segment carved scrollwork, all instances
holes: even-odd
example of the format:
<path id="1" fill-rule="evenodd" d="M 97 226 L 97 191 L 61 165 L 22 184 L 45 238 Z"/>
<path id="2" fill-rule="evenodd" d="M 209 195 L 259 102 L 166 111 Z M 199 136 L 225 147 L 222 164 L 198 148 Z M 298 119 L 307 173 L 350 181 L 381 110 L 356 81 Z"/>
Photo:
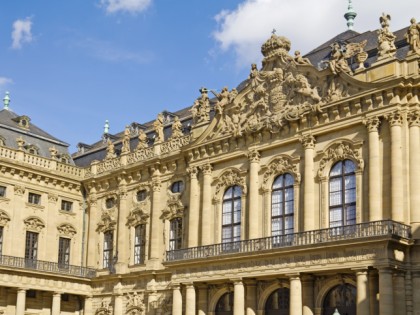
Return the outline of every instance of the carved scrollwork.
<path id="1" fill-rule="evenodd" d="M 167 203 L 167 207 L 162 211 L 162 219 L 169 220 L 170 220 L 176 217 L 183 217 L 184 215 L 185 206 L 183 204 L 181 200 L 181 195 L 179 194 L 173 194 L 169 195 Z"/>
<path id="2" fill-rule="evenodd" d="M 146 309 L 144 301 L 144 295 L 143 293 L 139 294 L 136 292 L 132 292 L 134 293 L 127 293 L 126 298 L 126 314 L 131 315 L 141 315 L 145 314 L 145 309 Z"/>
<path id="3" fill-rule="evenodd" d="M 146 224 L 150 216 L 149 212 L 150 211 L 146 210 L 146 205 L 147 204 L 143 203 L 131 211 L 127 218 L 127 226 L 134 227 L 140 224 Z"/>
<path id="4" fill-rule="evenodd" d="M 25 188 L 24 186 L 16 185 L 14 187 L 14 193 L 19 196 L 23 196 L 24 192 L 25 192 Z"/>
<path id="5" fill-rule="evenodd" d="M 187 172 L 190 176 L 191 179 L 197 179 L 198 174 L 199 170 L 199 167 L 195 166 L 191 166 L 187 168 Z"/>
<path id="6" fill-rule="evenodd" d="M 48 194 L 48 201 L 51 203 L 56 203 L 58 200 L 58 195 L 54 194 Z"/>
<path id="7" fill-rule="evenodd" d="M 190 135 L 184 136 L 178 134 L 178 137 L 174 138 L 172 138 L 168 141 L 162 144 L 161 147 L 161 154 L 164 154 L 172 152 L 179 149 L 183 146 L 187 145 L 190 141 L 191 138 Z"/>
<path id="8" fill-rule="evenodd" d="M 105 301 L 106 300 L 102 300 L 101 303 L 100 307 L 96 309 L 95 314 L 96 315 L 112 315 L 113 311 L 112 312 L 112 307 L 110 303 Z"/>
<path id="9" fill-rule="evenodd" d="M 40 232 L 45 226 L 45 224 L 40 218 L 31 216 L 25 219 L 24 222 L 26 229 L 31 231 Z"/>
<path id="10" fill-rule="evenodd" d="M 60 235 L 72 238 L 77 232 L 75 228 L 70 224 L 66 223 L 63 223 L 57 227 L 57 229 Z"/>
<path id="11" fill-rule="evenodd" d="M 247 191 L 246 181 L 244 177 L 241 176 L 237 170 L 230 169 L 226 171 L 225 171 L 223 175 L 218 179 L 217 178 L 216 190 L 215 195 L 218 196 L 222 189 L 222 188 L 231 186 L 236 185 L 241 186 L 243 195 L 246 195 Z"/>
<path id="12" fill-rule="evenodd" d="M 102 213 L 101 218 L 97 225 L 97 229 L 95 229 L 99 232 L 105 232 L 110 230 L 114 230 L 117 222 L 112 212 L 110 211 L 106 211 Z"/>
<path id="13" fill-rule="evenodd" d="M 324 172 L 327 165 L 334 162 L 346 159 L 352 159 L 356 164 L 357 170 L 363 171 L 364 167 L 364 160 L 362 159 L 361 152 L 353 148 L 352 144 L 341 142 L 336 143 L 324 152 L 323 158 L 321 159 L 318 172 L 318 175 L 321 179 L 324 175 Z"/>
<path id="14" fill-rule="evenodd" d="M 0 210 L 0 226 L 4 226 L 10 221 L 10 217 L 6 211 L 2 210 Z"/>
<path id="15" fill-rule="evenodd" d="M 304 135 L 299 139 L 305 149 L 314 149 L 316 141 L 315 137 L 313 135 L 309 134 L 308 135 Z"/>
<path id="16" fill-rule="evenodd" d="M 420 110 L 417 109 L 417 110 L 412 111 L 408 113 L 407 119 L 410 127 L 415 126 L 420 126 Z"/>
<path id="17" fill-rule="evenodd" d="M 391 127 L 396 126 L 401 126 L 403 123 L 403 118 L 402 113 L 398 110 L 391 113 L 387 116 L 386 117 Z"/>
<path id="18" fill-rule="evenodd" d="M 373 117 L 363 120 L 363 124 L 367 127 L 369 133 L 370 132 L 378 132 L 379 127 L 381 122 L 379 118 L 377 117 Z"/>
<path id="19" fill-rule="evenodd" d="M 263 178 L 263 183 L 262 187 L 266 190 L 273 179 L 277 174 L 288 173 L 292 174 L 294 177 L 296 182 L 300 184 L 301 176 L 298 170 L 297 163 L 295 163 L 290 159 L 285 157 L 277 158 L 270 163 L 267 169 L 264 173 Z"/>
<path id="20" fill-rule="evenodd" d="M 248 158 L 250 162 L 259 162 L 260 160 L 260 155 L 259 151 L 254 149 L 255 150 L 250 150 L 248 153 Z"/>

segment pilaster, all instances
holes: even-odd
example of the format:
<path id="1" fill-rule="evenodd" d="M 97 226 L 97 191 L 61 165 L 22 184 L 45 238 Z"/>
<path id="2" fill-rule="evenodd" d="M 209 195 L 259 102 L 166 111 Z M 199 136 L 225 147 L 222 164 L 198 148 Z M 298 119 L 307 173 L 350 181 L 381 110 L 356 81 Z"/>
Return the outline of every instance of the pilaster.
<path id="1" fill-rule="evenodd" d="M 260 167 L 260 153 L 256 150 L 250 150 L 248 154 L 249 164 L 250 162 L 249 181 L 249 205 L 248 228 L 249 226 L 248 237 L 249 239 L 253 239 L 261 237 L 259 230 L 260 225 L 260 221 L 259 214 L 260 214 L 259 207 L 259 185 L 258 174 Z"/>
<path id="2" fill-rule="evenodd" d="M 316 140 L 311 134 L 300 137 L 300 141 L 304 148 L 304 206 L 303 204 L 304 214 L 303 218 L 304 220 L 304 230 L 306 231 L 315 229 L 315 222 L 314 195 L 314 151 Z"/>

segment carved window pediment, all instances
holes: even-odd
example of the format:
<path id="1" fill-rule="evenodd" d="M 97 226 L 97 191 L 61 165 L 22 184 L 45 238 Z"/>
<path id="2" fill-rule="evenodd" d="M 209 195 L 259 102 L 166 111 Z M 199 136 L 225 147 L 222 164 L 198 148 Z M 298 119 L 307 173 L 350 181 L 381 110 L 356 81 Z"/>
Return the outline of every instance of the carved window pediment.
<path id="1" fill-rule="evenodd" d="M 0 210 L 0 226 L 5 226 L 8 222 L 9 220 L 10 222 L 10 217 L 6 211 Z"/>
<path id="2" fill-rule="evenodd" d="M 66 223 L 60 224 L 57 228 L 58 231 L 61 236 L 64 236 L 72 238 L 77 232 L 75 228 L 70 224 Z"/>
<path id="3" fill-rule="evenodd" d="M 26 229 L 31 231 L 40 232 L 45 226 L 45 224 L 40 218 L 36 217 L 28 217 L 28 218 L 24 220 L 24 222 Z"/>
<path id="4" fill-rule="evenodd" d="M 247 192 L 246 180 L 244 176 L 241 176 L 240 172 L 238 170 L 230 169 L 226 171 L 216 180 L 216 186 L 215 197 L 220 196 L 221 192 L 223 192 L 226 187 L 237 185 L 241 187 L 242 191 L 242 194 L 245 196 Z"/>
<path id="5" fill-rule="evenodd" d="M 100 222 L 98 222 L 97 227 L 97 231 L 100 232 L 105 232 L 109 230 L 114 230 L 117 222 L 116 223 L 116 219 L 113 216 L 109 211 L 107 211 L 102 214 Z"/>
<path id="6" fill-rule="evenodd" d="M 293 175 L 296 183 L 300 183 L 301 175 L 298 170 L 298 159 L 289 157 L 282 156 L 274 159 L 268 166 L 265 171 L 263 175 L 263 181 L 262 188 L 267 189 L 270 187 L 272 182 L 276 176 L 285 173 L 289 173 Z"/>
<path id="7" fill-rule="evenodd" d="M 183 217 L 184 215 L 185 207 L 182 203 L 180 194 L 175 194 L 168 197 L 167 206 L 162 212 L 162 219 L 169 220 L 170 220 L 176 217 Z"/>
<path id="8" fill-rule="evenodd" d="M 130 213 L 127 218 L 127 226 L 133 227 L 140 224 L 146 224 L 150 216 L 149 212 L 145 209 L 145 205 L 141 205 L 139 206 L 134 208 Z"/>

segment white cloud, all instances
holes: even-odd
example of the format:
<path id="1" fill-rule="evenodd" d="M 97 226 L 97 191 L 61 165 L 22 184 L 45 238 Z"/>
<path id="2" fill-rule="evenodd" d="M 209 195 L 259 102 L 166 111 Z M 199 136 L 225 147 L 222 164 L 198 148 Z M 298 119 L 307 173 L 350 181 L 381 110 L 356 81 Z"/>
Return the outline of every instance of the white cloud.
<path id="1" fill-rule="evenodd" d="M 0 86 L 8 85 L 9 84 L 13 83 L 13 80 L 9 78 L 5 77 L 0 77 Z"/>
<path id="2" fill-rule="evenodd" d="M 134 13 L 138 13 L 143 11 L 147 9 L 151 3 L 153 1 L 151 0 L 101 0 L 101 5 L 105 8 L 108 13 L 115 13 L 119 11 L 123 12 Z"/>
<path id="3" fill-rule="evenodd" d="M 31 42 L 33 38 L 31 33 L 32 23 L 31 18 L 27 18 L 22 20 L 21 19 L 17 20 L 13 23 L 12 40 L 12 48 L 14 49 L 18 49 L 22 48 L 23 43 L 27 43 Z"/>
<path id="4" fill-rule="evenodd" d="M 292 50 L 299 50 L 303 53 L 306 53 L 339 34 L 347 30 L 346 21 L 343 16 L 347 9 L 347 1 L 314 0 L 244 0 L 237 8 L 231 11 L 223 10 L 215 17 L 218 29 L 212 34 L 222 52 L 233 50 L 237 57 L 237 65 L 241 68 L 261 59 L 260 47 L 262 43 L 269 38 L 273 29 L 277 30 L 276 34 L 289 38 L 292 43 Z M 362 32 L 379 28 L 379 17 L 383 11 L 392 15 L 391 30 L 397 30 L 409 25 L 409 21 L 414 12 L 419 12 L 420 6 L 418 0 L 393 1 L 389 0 L 373 0 L 367 1 L 353 0 L 353 6 L 358 15 L 355 20 L 355 31 Z"/>

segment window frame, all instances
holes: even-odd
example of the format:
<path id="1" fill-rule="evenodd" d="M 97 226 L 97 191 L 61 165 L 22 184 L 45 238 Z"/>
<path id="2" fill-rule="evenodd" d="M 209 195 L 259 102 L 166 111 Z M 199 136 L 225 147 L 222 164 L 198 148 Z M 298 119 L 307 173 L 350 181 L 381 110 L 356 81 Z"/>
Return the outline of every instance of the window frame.
<path id="1" fill-rule="evenodd" d="M 35 268 L 37 264 L 37 259 L 39 247 L 39 233 L 31 231 L 26 231 L 25 242 L 25 257 L 24 255 L 25 262 L 25 266 L 31 268 Z"/>
<path id="2" fill-rule="evenodd" d="M 271 236 L 281 236 L 290 234 L 294 234 L 295 208 L 295 190 L 294 192 L 295 179 L 293 175 L 289 173 L 284 173 L 275 177 L 273 181 L 271 192 Z M 274 221 L 278 219 L 282 219 L 281 229 L 274 231 L 273 228 Z M 278 215 L 273 215 L 274 209 L 274 205 L 278 204 L 282 204 Z M 291 217 L 293 222 L 292 228 L 286 229 L 286 219 Z M 278 191 L 281 195 L 281 202 L 274 202 L 274 196 Z M 286 213 L 286 205 L 287 201 L 292 203 L 291 207 L 292 211 L 291 213 Z M 286 200 L 286 196 L 287 190 L 290 190 L 292 194 L 292 199 Z M 282 182 L 281 187 L 275 188 L 274 187 L 276 183 L 279 178 Z M 292 181 L 291 184 L 286 186 L 286 177 L 290 177 Z"/>
<path id="3" fill-rule="evenodd" d="M 133 261 L 134 265 L 138 265 L 146 263 L 145 262 L 146 240 L 146 224 L 139 224 L 134 227 L 134 246 Z"/>
<path id="4" fill-rule="evenodd" d="M 180 180 L 173 182 L 171 185 L 171 192 L 175 194 L 176 193 L 181 193 L 183 192 L 185 187 L 184 186 L 184 182 L 181 180 Z"/>
<path id="5" fill-rule="evenodd" d="M 103 269 L 112 267 L 113 256 L 114 238 L 114 231 L 112 230 L 108 230 L 103 233 L 103 238 L 104 236 L 103 243 L 103 256 L 102 265 Z"/>
<path id="6" fill-rule="evenodd" d="M 58 262 L 59 268 L 67 268 L 70 264 L 71 243 L 71 239 L 63 237 L 59 237 L 58 257 Z"/>
<path id="7" fill-rule="evenodd" d="M 28 195 L 28 199 L 27 199 L 29 204 L 34 205 L 41 205 L 41 194 L 38 194 L 33 192 L 29 192 Z"/>
<path id="8" fill-rule="evenodd" d="M 177 250 L 182 248 L 183 234 L 183 219 L 180 217 L 175 217 L 169 221 L 169 251 L 173 250 Z"/>
<path id="9" fill-rule="evenodd" d="M 0 256 L 2 256 L 3 245 L 4 235 L 4 226 L 0 226 Z"/>
<path id="10" fill-rule="evenodd" d="M 6 196 L 7 187 L 2 185 L 0 185 L 0 198 L 5 198 Z"/>
<path id="11" fill-rule="evenodd" d="M 140 189 L 142 190 L 138 190 L 136 194 L 136 201 L 138 202 L 142 202 L 146 200 L 147 198 L 148 193 L 146 189 Z"/>
<path id="12" fill-rule="evenodd" d="M 65 200 L 61 200 L 61 205 L 60 210 L 63 211 L 68 212 L 72 212 L 73 210 L 73 202 L 71 201 Z M 70 205 L 70 208 L 68 209 L 65 208 L 67 207 L 63 205 Z"/>
<path id="13" fill-rule="evenodd" d="M 225 191 L 223 195 L 222 206 L 222 224 L 221 243 L 225 244 L 229 243 L 238 242 L 241 240 L 242 218 L 242 199 L 243 193 L 242 188 L 238 185 L 233 185 L 228 187 Z M 230 222 L 225 224 L 224 221 L 225 215 L 230 215 Z M 224 231 L 230 231 L 230 237 L 228 238 L 224 237 Z M 235 209 L 235 202 L 238 202 L 239 206 L 239 211 Z M 235 188 L 239 189 L 239 195 L 235 195 Z M 228 205 L 230 211 L 226 212 L 225 205 Z M 239 221 L 235 222 L 235 215 L 239 217 Z M 240 233 L 235 237 L 235 229 Z M 231 189 L 231 196 L 226 196 L 230 191 Z"/>
<path id="14" fill-rule="evenodd" d="M 106 209 L 111 209 L 116 206 L 116 201 L 115 197 L 109 197 L 105 199 L 105 205 Z"/>

